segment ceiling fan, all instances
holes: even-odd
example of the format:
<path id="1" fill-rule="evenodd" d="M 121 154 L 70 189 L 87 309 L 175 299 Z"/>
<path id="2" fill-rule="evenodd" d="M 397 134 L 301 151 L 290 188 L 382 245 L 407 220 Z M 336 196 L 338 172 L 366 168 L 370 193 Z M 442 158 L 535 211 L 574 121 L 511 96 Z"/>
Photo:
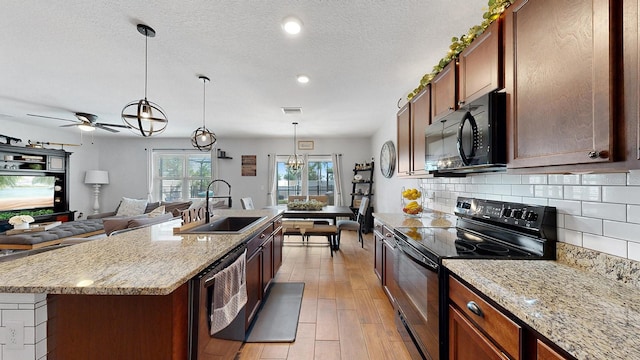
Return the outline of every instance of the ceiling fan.
<path id="1" fill-rule="evenodd" d="M 65 121 L 74 122 L 74 124 L 62 125 L 60 127 L 77 127 L 84 131 L 94 131 L 96 128 L 104 130 L 115 133 L 120 132 L 114 128 L 130 128 L 129 126 L 120 124 L 116 124 L 100 123 L 96 122 L 97 116 L 93 114 L 78 112 L 74 114 L 79 121 L 67 119 L 34 114 L 26 114 L 29 116 L 45 118 Z"/>

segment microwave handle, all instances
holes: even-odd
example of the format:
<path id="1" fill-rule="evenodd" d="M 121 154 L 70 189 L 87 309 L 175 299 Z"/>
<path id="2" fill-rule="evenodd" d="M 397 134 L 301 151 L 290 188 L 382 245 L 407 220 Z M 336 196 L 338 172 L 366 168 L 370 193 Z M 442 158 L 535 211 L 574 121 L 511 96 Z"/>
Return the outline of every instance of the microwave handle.
<path id="1" fill-rule="evenodd" d="M 466 112 L 460 123 L 458 131 L 457 142 L 457 147 L 458 153 L 464 165 L 466 166 L 470 165 L 471 161 L 474 159 L 477 146 L 478 130 L 477 124 L 475 119 L 470 112 Z M 468 121 L 472 128 L 473 144 L 471 151 L 471 153 L 467 155 L 464 151 L 462 143 L 463 129 L 468 119 Z"/>

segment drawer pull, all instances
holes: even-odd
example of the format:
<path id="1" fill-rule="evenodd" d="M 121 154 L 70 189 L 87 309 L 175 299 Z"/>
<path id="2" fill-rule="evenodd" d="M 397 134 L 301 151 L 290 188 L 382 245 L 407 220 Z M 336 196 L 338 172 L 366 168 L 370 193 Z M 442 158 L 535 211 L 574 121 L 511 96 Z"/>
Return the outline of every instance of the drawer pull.
<path id="1" fill-rule="evenodd" d="M 467 304 L 467 309 L 471 311 L 473 313 L 478 316 L 483 317 L 483 313 L 479 306 L 473 301 L 469 301 Z"/>

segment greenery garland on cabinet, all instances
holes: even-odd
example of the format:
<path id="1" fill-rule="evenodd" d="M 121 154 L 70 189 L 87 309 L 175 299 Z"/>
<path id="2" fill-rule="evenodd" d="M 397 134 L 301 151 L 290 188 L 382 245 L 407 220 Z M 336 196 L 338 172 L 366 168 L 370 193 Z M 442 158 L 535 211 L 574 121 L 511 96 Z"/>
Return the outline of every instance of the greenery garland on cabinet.
<path id="1" fill-rule="evenodd" d="M 488 9 L 483 15 L 483 21 L 480 25 L 476 25 L 470 28 L 467 33 L 460 36 L 460 38 L 456 37 L 452 37 L 452 43 L 449 47 L 449 50 L 445 57 L 441 59 L 437 65 L 433 67 L 432 72 L 424 75 L 421 80 L 417 88 L 407 95 L 408 100 L 409 100 L 423 90 L 433 79 L 448 63 L 457 58 L 460 53 L 478 36 L 484 32 L 486 28 L 498 18 L 515 0 L 488 0 Z"/>

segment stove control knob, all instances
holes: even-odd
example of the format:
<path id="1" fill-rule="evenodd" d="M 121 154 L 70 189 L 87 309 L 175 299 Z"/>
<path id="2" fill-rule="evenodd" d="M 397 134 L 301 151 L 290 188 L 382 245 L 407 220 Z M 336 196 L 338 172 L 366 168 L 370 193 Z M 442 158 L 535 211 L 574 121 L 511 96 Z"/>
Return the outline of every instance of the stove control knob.
<path id="1" fill-rule="evenodd" d="M 522 210 L 514 210 L 512 211 L 512 215 L 511 217 L 515 219 L 521 219 L 523 212 Z"/>
<path id="2" fill-rule="evenodd" d="M 534 212 L 527 212 L 526 219 L 528 221 L 536 221 L 538 218 L 538 214 Z"/>
<path id="3" fill-rule="evenodd" d="M 507 218 L 511 216 L 512 210 L 508 208 L 504 208 L 506 209 L 503 209 L 502 214 L 503 217 L 507 217 Z"/>

